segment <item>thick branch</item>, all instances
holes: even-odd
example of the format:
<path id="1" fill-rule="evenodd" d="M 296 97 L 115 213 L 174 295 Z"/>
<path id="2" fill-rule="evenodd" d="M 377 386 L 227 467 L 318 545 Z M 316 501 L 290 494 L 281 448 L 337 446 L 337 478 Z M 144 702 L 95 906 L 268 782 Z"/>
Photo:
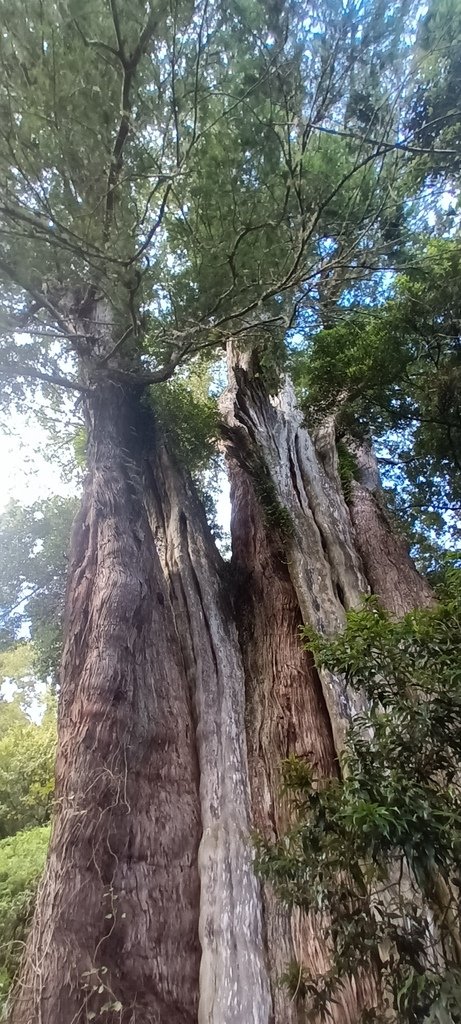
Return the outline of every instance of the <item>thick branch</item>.
<path id="1" fill-rule="evenodd" d="M 85 394 L 89 393 L 90 389 L 75 381 L 56 373 L 46 373 L 26 364 L 16 363 L 0 365 L 0 376 L 11 378 L 18 378 L 23 377 L 53 385 L 69 390 L 74 390 Z"/>
<path id="2" fill-rule="evenodd" d="M 123 163 L 123 151 L 130 127 L 132 100 L 131 90 L 136 73 L 147 44 L 154 33 L 157 23 L 152 12 L 150 13 L 136 45 L 130 57 L 126 57 L 123 43 L 115 0 L 111 0 L 111 8 L 119 50 L 118 55 L 122 65 L 121 116 L 114 144 L 108 178 L 104 228 L 105 238 L 108 239 L 113 216 L 115 199 L 114 193 L 118 183 Z"/>

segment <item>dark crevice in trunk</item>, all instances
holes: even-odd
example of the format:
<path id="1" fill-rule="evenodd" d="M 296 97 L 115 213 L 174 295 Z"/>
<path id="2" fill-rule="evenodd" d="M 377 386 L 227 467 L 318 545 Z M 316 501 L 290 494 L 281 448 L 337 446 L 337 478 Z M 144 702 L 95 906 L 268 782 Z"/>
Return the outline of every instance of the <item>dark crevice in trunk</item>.
<path id="1" fill-rule="evenodd" d="M 300 508 L 302 508 L 302 500 L 300 492 L 298 486 L 296 469 L 291 452 L 289 456 L 290 476 L 292 481 L 293 489 L 297 499 Z M 322 535 L 322 546 L 324 542 Z M 295 450 L 296 448 L 296 438 L 295 440 Z"/>

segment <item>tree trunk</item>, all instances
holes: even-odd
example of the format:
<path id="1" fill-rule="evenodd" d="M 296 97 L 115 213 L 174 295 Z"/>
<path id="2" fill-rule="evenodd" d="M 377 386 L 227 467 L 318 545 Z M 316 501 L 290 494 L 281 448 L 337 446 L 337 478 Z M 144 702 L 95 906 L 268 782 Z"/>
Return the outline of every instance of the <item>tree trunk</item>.
<path id="1" fill-rule="evenodd" d="M 233 560 L 230 574 L 218 554 L 190 482 L 155 436 L 139 398 L 107 380 L 88 398 L 89 468 L 81 512 L 74 530 L 61 686 L 55 822 L 48 861 L 10 1018 L 11 1024 L 81 1024 L 101 1019 L 110 1024 L 296 1024 L 305 1014 L 297 992 L 290 998 L 279 977 L 293 961 L 317 976 L 329 969 L 328 920 L 289 913 L 253 876 L 251 824 L 275 839 L 289 823 L 289 808 L 280 790 L 282 760 L 291 754 L 310 759 L 320 782 L 338 771 L 338 757 L 349 721 L 362 704 L 339 676 L 317 671 L 299 641 L 301 625 L 332 635 L 343 626 L 346 610 L 358 606 L 369 586 L 389 603 L 388 564 L 394 566 L 394 615 L 429 600 L 418 587 L 413 566 L 379 516 L 381 507 L 365 478 L 355 484 L 349 513 L 338 477 L 334 436 L 317 438 L 317 449 L 305 428 L 288 384 L 277 399 L 269 400 L 252 358 L 231 353 L 231 384 L 223 400 L 232 491 Z M 349 980 L 331 1011 L 336 1024 L 355 1024 L 363 1010 L 379 1003 L 375 979 Z M 101 354 L 111 352 L 101 327 Z"/>
<path id="2" fill-rule="evenodd" d="M 250 799 L 244 717 L 245 703 L 245 679 L 230 595 L 228 568 L 220 558 L 191 482 L 185 471 L 180 471 L 164 445 L 158 444 L 152 461 L 151 516 L 165 571 L 190 684 L 194 694 L 200 776 L 200 797 L 203 831 L 198 860 L 201 886 L 200 921 L 201 962 L 198 1024 L 268 1024 L 272 1014 L 263 935 L 261 890 L 252 869 L 253 849 L 250 837 Z"/>
<path id="3" fill-rule="evenodd" d="M 302 624 L 332 634 L 344 623 L 345 610 L 358 604 L 367 587 L 356 550 L 349 516 L 339 485 L 326 474 L 297 409 L 291 389 L 287 385 L 277 401 L 270 402 L 250 358 L 237 355 L 231 367 L 231 384 L 222 404 L 227 423 L 225 437 L 231 480 L 233 562 L 239 585 L 236 604 L 246 675 L 247 707 L 246 721 L 254 821 L 265 836 L 275 839 L 286 830 L 290 813 L 280 791 L 282 760 L 292 754 L 309 760 L 319 781 L 339 772 L 337 758 L 348 722 L 360 704 L 360 699 L 346 692 L 344 681 L 324 672 L 320 678 L 309 655 L 303 649 L 299 632 Z M 325 974 L 330 964 L 328 920 L 285 911 L 266 886 L 264 895 L 275 1024 L 296 1024 L 306 1014 L 297 992 L 291 996 L 280 985 L 280 977 L 291 962 L 314 977 Z M 351 979 L 330 1009 L 334 1021 L 355 1024 L 363 1010 L 379 1003 L 374 978 Z"/>
<path id="4" fill-rule="evenodd" d="M 349 505 L 351 517 L 355 532 L 357 548 L 360 554 L 371 590 L 378 597 L 381 604 L 393 616 L 398 618 L 415 609 L 429 607 L 434 603 L 433 593 L 429 585 L 418 572 L 409 554 L 406 540 L 398 531 L 385 507 L 378 466 L 371 444 L 351 445 L 351 451 L 356 461 L 359 479 L 351 481 L 351 492 Z"/>
<path id="5" fill-rule="evenodd" d="M 289 575 L 296 595 L 302 622 L 319 632 L 332 635 L 344 626 L 346 610 L 359 606 L 368 586 L 356 547 L 350 516 L 339 483 L 327 472 L 305 427 L 291 385 L 287 382 L 277 398 L 270 401 L 250 355 L 230 352 L 230 385 L 222 400 L 222 409 L 226 424 L 226 446 L 229 456 L 249 475 L 267 530 L 277 529 L 282 540 Z M 337 751 L 341 749 L 347 724 L 360 706 L 360 700 L 345 688 L 344 680 L 326 672 L 321 672 L 322 687 Z"/>
<path id="6" fill-rule="evenodd" d="M 55 818 L 49 855 L 10 1019 L 13 1024 L 83 1024 L 94 1019 L 116 1024 L 196 1024 L 199 960 L 198 924 L 199 896 L 197 853 L 200 838 L 197 755 L 188 685 L 163 574 L 147 518 L 143 495 L 143 455 L 141 439 L 148 434 L 149 423 L 139 421 L 138 398 L 109 383 L 100 386 L 89 402 L 89 468 L 82 505 L 73 533 L 60 696 Z"/>

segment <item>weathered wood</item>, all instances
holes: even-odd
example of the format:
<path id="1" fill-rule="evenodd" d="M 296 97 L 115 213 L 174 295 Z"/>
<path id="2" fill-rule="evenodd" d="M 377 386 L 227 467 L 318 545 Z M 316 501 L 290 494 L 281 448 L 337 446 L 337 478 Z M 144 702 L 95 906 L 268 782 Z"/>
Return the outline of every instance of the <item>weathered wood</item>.
<path id="1" fill-rule="evenodd" d="M 194 703 L 200 771 L 200 799 L 203 830 L 198 860 L 201 887 L 200 908 L 200 939 L 202 951 L 198 1024 L 268 1024 L 271 1018 L 271 1002 L 263 934 L 261 889 L 252 869 L 253 849 L 250 834 L 251 813 L 244 717 L 245 705 L 245 679 L 225 566 L 215 547 L 202 509 L 186 472 L 180 472 L 164 444 L 159 444 L 151 461 L 152 470 L 150 515 L 165 571 Z"/>

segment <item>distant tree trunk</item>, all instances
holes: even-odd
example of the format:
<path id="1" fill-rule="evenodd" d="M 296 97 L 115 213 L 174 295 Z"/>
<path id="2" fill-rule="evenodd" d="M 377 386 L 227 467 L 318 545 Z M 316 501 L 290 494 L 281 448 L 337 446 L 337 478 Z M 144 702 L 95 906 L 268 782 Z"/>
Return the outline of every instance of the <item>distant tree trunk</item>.
<path id="1" fill-rule="evenodd" d="M 193 1024 L 197 1021 L 199 880 L 196 861 L 200 832 L 198 764 L 188 685 L 164 578 L 146 514 L 143 490 L 144 450 L 150 424 L 139 419 L 139 396 L 108 382 L 99 386 L 88 401 L 89 465 L 82 505 L 73 533 L 60 696 L 55 818 L 49 855 L 10 1019 L 13 1024 L 85 1024 L 94 1019 L 114 1024 Z"/>
<path id="2" fill-rule="evenodd" d="M 352 480 L 349 507 L 356 538 L 357 545 L 372 592 L 377 595 L 383 607 L 396 617 L 401 617 L 413 609 L 429 607 L 434 603 L 434 596 L 428 583 L 418 572 L 409 554 L 407 541 L 397 530 L 384 503 L 378 465 L 371 444 L 354 444 L 350 447 L 357 464 L 357 480 Z"/>

